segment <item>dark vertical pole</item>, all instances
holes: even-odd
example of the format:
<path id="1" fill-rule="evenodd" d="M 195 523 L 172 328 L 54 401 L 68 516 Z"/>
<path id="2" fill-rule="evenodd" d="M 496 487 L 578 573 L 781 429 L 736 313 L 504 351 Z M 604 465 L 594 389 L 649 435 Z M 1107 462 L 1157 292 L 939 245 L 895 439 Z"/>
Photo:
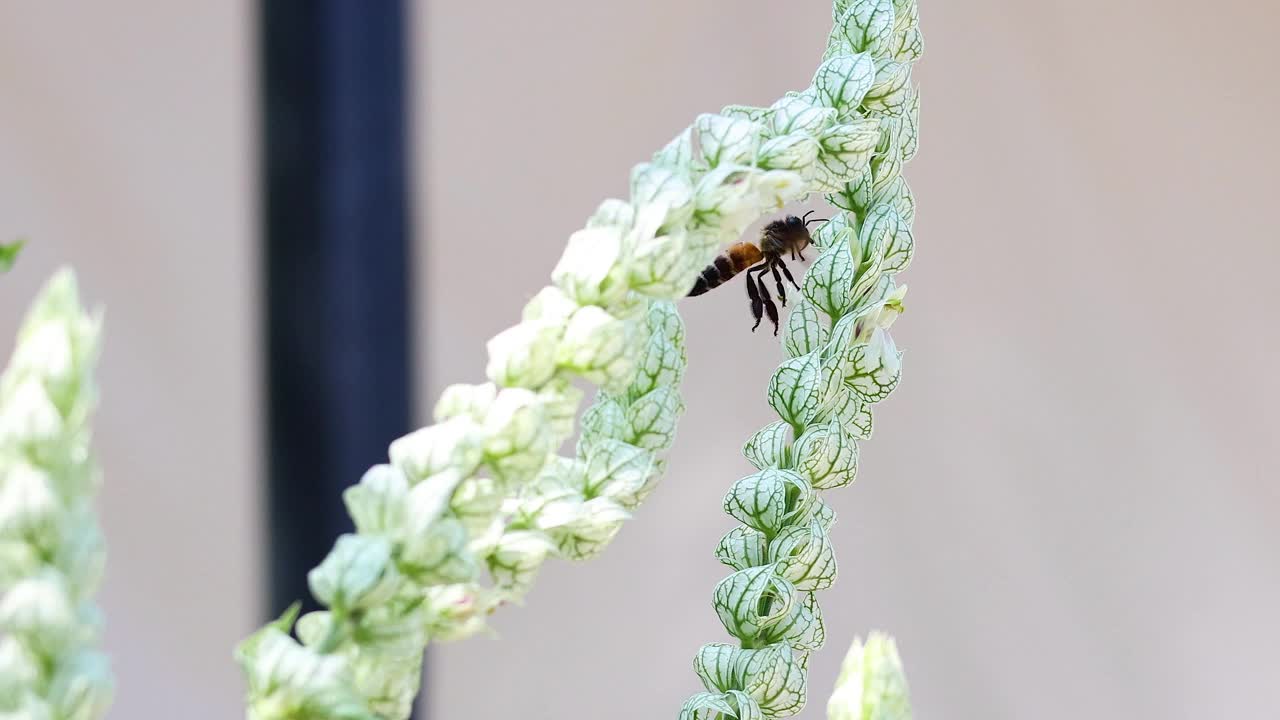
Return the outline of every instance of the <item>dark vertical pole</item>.
<path id="1" fill-rule="evenodd" d="M 321 561 L 338 535 L 351 527 L 341 501 L 341 490 L 357 481 L 370 465 L 385 461 L 388 443 L 408 430 L 410 421 L 410 369 L 408 263 L 405 7 L 401 0 L 261 0 L 260 11 L 261 93 L 268 368 L 270 603 L 274 613 L 299 598 L 311 604 L 305 573 Z"/>

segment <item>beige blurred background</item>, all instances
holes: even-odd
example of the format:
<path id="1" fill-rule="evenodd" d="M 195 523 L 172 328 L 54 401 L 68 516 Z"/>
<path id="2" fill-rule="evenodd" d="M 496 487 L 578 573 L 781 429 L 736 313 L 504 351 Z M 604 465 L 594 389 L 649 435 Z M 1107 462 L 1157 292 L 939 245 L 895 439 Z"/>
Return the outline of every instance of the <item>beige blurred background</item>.
<path id="1" fill-rule="evenodd" d="M 1261 2 L 1004 3 L 921 0 L 928 52 L 916 75 L 924 90 L 923 149 L 906 171 L 921 203 L 908 313 L 894 331 L 907 352 L 904 385 L 880 408 L 856 486 L 833 495 L 842 580 L 823 596 L 830 644 L 812 662 L 810 719 L 820 717 L 847 641 L 878 627 L 899 637 L 919 718 L 1266 718 L 1280 708 L 1280 598 L 1277 380 L 1280 236 L 1268 211 L 1279 188 L 1277 7 Z M 0 235 L 29 234 L 35 242 L 16 272 L 0 279 L 0 337 L 11 337 L 18 313 L 42 277 L 63 261 L 78 266 L 88 297 L 109 307 L 98 442 L 108 481 L 101 504 L 112 557 L 103 597 L 121 690 L 112 717 L 238 718 L 243 711 L 229 647 L 260 619 L 259 417 L 253 13 L 249 2 L 185 4 L 132 0 L 107 7 L 0 2 Z M 566 238 L 605 196 L 624 194 L 628 170 L 698 114 L 734 102 L 762 104 L 807 82 L 829 23 L 828 4 L 728 0 L 479 4 L 436 0 L 415 7 L 419 318 L 422 417 L 443 385 L 480 377 L 485 339 L 508 324 L 545 280 Z M 689 330 L 688 405 L 666 483 L 602 558 L 587 565 L 549 564 L 527 604 L 495 618 L 499 637 L 432 648 L 427 702 L 433 718 L 672 717 L 697 684 L 690 661 L 700 643 L 725 639 L 710 606 L 711 587 L 724 573 L 710 553 L 730 522 L 718 509 L 724 488 L 747 471 L 739 445 L 771 417 L 761 389 L 780 352 L 767 335 L 751 335 L 745 299 L 732 288 L 682 305 Z"/>

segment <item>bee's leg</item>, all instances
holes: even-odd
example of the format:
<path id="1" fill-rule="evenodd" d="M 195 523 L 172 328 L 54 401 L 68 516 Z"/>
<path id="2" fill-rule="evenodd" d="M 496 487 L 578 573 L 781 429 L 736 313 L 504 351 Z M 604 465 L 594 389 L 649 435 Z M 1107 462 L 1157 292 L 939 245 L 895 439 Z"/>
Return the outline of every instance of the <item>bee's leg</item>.
<path id="1" fill-rule="evenodd" d="M 756 277 L 759 292 L 764 304 L 765 310 L 774 327 L 774 335 L 778 335 L 779 323 L 778 310 L 769 294 L 767 287 L 764 280 L 764 272 L 760 272 Z"/>
<path id="2" fill-rule="evenodd" d="M 775 281 L 779 296 L 780 302 L 784 308 L 786 305 L 786 296 L 784 286 L 778 268 L 781 266 L 785 267 L 780 258 L 770 264 L 770 268 Z"/>
<path id="3" fill-rule="evenodd" d="M 746 283 L 747 291 L 751 301 L 751 308 L 755 323 L 752 328 L 753 333 L 758 328 L 763 316 L 763 302 L 759 294 L 751 274 L 755 269 L 747 270 L 746 277 Z"/>
<path id="4" fill-rule="evenodd" d="M 798 249 L 797 252 L 800 261 L 806 261 L 806 259 L 804 255 L 803 254 L 803 249 Z"/>
<path id="5" fill-rule="evenodd" d="M 780 267 L 783 273 L 787 279 L 797 290 L 801 289 L 784 262 L 778 261 L 777 266 Z"/>

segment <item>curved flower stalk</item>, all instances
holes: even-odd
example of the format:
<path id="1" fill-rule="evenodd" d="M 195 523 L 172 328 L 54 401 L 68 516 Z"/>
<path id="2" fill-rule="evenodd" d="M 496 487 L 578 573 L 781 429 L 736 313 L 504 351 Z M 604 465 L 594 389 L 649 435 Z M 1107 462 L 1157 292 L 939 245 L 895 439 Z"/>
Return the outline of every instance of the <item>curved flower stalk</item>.
<path id="1" fill-rule="evenodd" d="M 17 347 L 0 381 L 0 718 L 90 720 L 104 716 L 113 692 L 107 657 L 93 649 L 102 622 L 92 599 L 101 575 L 106 554 L 91 504 L 99 475 L 90 454 L 89 418 L 97 399 L 93 374 L 98 351 L 100 316 L 89 317 L 80 306 L 73 274 L 66 270 L 54 276 L 39 295 L 20 330 Z"/>
<path id="2" fill-rule="evenodd" d="M 724 536 L 715 554 L 734 571 L 715 587 L 713 604 L 723 626 L 739 642 L 705 644 L 694 661 L 705 691 L 688 699 L 680 716 L 688 719 L 785 717 L 799 712 L 806 700 L 807 659 L 826 639 L 816 593 L 835 582 L 836 563 L 828 533 L 835 516 L 821 492 L 853 483 L 858 463 L 858 441 L 872 434 L 871 404 L 884 399 L 898 385 L 902 358 L 887 330 L 902 310 L 903 287 L 894 278 L 911 261 L 914 200 L 899 170 L 916 150 L 918 97 L 910 79 L 911 66 L 921 50 L 914 0 L 842 0 L 835 3 L 836 23 L 823 64 L 810 87 L 781 107 L 743 112 L 771 123 L 782 113 L 832 113 L 845 127 L 857 129 L 857 144 L 867 152 L 828 177 L 834 186 L 828 201 L 844 210 L 814 234 L 821 253 L 803 279 L 801 299 L 787 318 L 781 342 L 788 358 L 771 377 L 767 399 L 781 419 L 758 431 L 745 445 L 744 454 L 759 471 L 735 482 L 724 499 L 725 511 L 742 524 Z"/>
<path id="3" fill-rule="evenodd" d="M 871 633 L 865 644 L 857 638 L 847 654 L 827 706 L 829 720 L 910 720 L 911 712 L 905 675 L 895 642 L 891 637 L 880 633 Z"/>
<path id="4" fill-rule="evenodd" d="M 374 467 L 344 496 L 358 532 L 339 539 L 329 557 L 308 576 L 314 596 L 329 609 L 296 619 L 297 642 L 290 635 L 292 612 L 244 642 L 237 653 L 249 679 L 250 718 L 401 718 L 407 716 L 418 685 L 422 649 L 428 640 L 458 639 L 479 631 L 496 606 L 522 598 L 547 556 L 586 559 L 601 551 L 657 481 L 682 408 L 678 387 L 684 369 L 683 328 L 671 302 L 683 296 L 723 243 L 735 239 L 760 216 L 814 191 L 842 193 L 873 162 L 881 123 L 854 110 L 859 100 L 879 91 L 885 105 L 896 101 L 871 54 L 843 54 L 823 64 L 814 88 L 785 97 L 769 109 L 727 108 L 722 114 L 701 116 L 651 159 L 633 169 L 630 200 L 607 200 L 570 241 L 547 286 L 525 308 L 521 322 L 489 341 L 488 384 L 450 386 L 436 405 L 435 424 L 392 442 L 389 464 Z M 584 416 L 574 457 L 558 457 L 554 451 L 572 435 L 579 398 L 571 379 L 596 383 L 602 390 Z"/>

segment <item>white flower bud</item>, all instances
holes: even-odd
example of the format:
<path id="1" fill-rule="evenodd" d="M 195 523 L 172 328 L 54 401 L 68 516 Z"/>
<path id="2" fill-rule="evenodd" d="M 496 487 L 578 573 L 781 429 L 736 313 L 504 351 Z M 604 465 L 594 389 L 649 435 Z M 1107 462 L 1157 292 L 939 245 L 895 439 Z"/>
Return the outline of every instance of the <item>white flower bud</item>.
<path id="1" fill-rule="evenodd" d="M 571 525 L 580 519 L 584 499 L 581 494 L 566 486 L 558 486 L 550 482 L 543 482 L 538 489 L 537 494 L 523 499 L 518 509 L 519 513 L 535 527 L 549 533 Z"/>
<path id="2" fill-rule="evenodd" d="M 581 420 L 582 434 L 579 443 L 579 449 L 585 449 L 604 440 L 624 440 L 631 431 L 627 418 L 626 408 L 620 400 L 602 393 L 594 404 L 584 412 Z"/>
<path id="3" fill-rule="evenodd" d="M 65 322 L 41 322 L 25 329 L 19 336 L 19 343 L 11 359 L 9 367 L 12 372 L 37 376 L 55 384 L 64 386 L 77 379 L 78 368 Z"/>
<path id="4" fill-rule="evenodd" d="M 897 287 L 885 301 L 883 305 L 874 318 L 875 326 L 887 331 L 905 310 L 905 306 L 903 302 L 908 286 L 904 284 Z"/>
<path id="5" fill-rule="evenodd" d="M 796 134 L 779 136 L 766 141 L 761 148 L 760 166 L 769 169 L 793 170 L 802 174 L 811 170 L 818 157 L 820 146 L 814 138 L 804 134 Z"/>
<path id="6" fill-rule="evenodd" d="M 555 549 L 555 545 L 543 533 L 534 531 L 512 531 L 503 534 L 487 558 L 488 566 L 496 587 L 514 594 L 522 594 L 531 586 L 536 573 L 549 553 Z"/>
<path id="7" fill-rule="evenodd" d="M 485 453 L 492 456 L 505 456 L 528 448 L 537 444 L 540 438 L 546 435 L 546 426 L 542 404 L 538 395 L 530 391 L 517 388 L 505 388 L 498 394 L 484 420 L 483 431 L 486 438 Z"/>
<path id="8" fill-rule="evenodd" d="M 600 226 L 580 230 L 571 236 L 563 255 L 552 273 L 552 280 L 565 294 L 581 305 L 595 305 L 608 306 L 621 300 L 628 290 L 627 280 L 629 249 L 624 241 L 624 230 L 613 226 Z"/>
<path id="9" fill-rule="evenodd" d="M 257 637 L 248 657 L 243 660 L 249 678 L 250 694 L 247 718 L 253 720 L 374 720 L 374 716 L 352 688 L 353 677 L 345 656 L 334 654 L 323 655 L 300 645 L 277 628 L 267 628 Z"/>
<path id="10" fill-rule="evenodd" d="M 589 218 L 586 224 L 587 228 L 604 226 L 623 227 L 631 225 L 634 219 L 634 209 L 631 204 L 623 200 L 611 198 L 602 202 L 595 213 Z"/>
<path id="11" fill-rule="evenodd" d="M 548 530 L 549 534 L 555 540 L 559 551 L 567 558 L 573 560 L 589 559 L 602 551 L 618 532 L 625 521 L 631 517 L 630 513 L 618 503 L 607 497 L 597 497 L 585 502 L 575 503 L 571 513 L 567 512 L 569 506 L 562 508 L 558 524 Z M 553 518 L 549 514 L 548 521 Z"/>
<path id="12" fill-rule="evenodd" d="M 405 522 L 405 501 L 409 491 L 408 481 L 401 470 L 393 465 L 381 464 L 367 470 L 359 484 L 346 489 L 343 494 L 343 500 L 358 532 L 373 535 L 393 535 L 400 531 Z"/>
<path id="13" fill-rule="evenodd" d="M 462 639 L 483 631 L 486 626 L 485 618 L 498 602 L 486 589 L 471 583 L 439 585 L 425 589 L 423 614 L 428 636 L 431 640 L 446 641 Z"/>
<path id="14" fill-rule="evenodd" d="M 771 170 L 754 176 L 752 183 L 752 189 L 759 207 L 764 212 L 777 210 L 789 203 L 802 200 L 808 193 L 808 185 L 800 174 L 786 170 Z"/>
<path id="15" fill-rule="evenodd" d="M 307 647 L 315 647 L 321 644 L 331 631 L 334 622 L 333 613 L 326 611 L 314 611 L 305 614 L 297 619 L 294 630 L 299 640 Z"/>
<path id="16" fill-rule="evenodd" d="M 538 321 L 561 328 L 567 324 L 569 317 L 581 306 L 556 286 L 546 286 L 535 295 L 525 306 L 522 312 L 522 321 L 527 322 Z"/>
<path id="17" fill-rule="evenodd" d="M 652 224 L 652 231 L 664 226 L 668 228 L 685 225 L 692 212 L 693 187 L 687 167 L 674 167 L 651 163 L 641 163 L 634 168 L 631 175 L 631 185 L 632 203 L 635 207 L 633 219 L 627 224 L 648 227 L 643 217 L 645 213 L 657 211 L 656 223 Z"/>
<path id="18" fill-rule="evenodd" d="M 710 167 L 717 167 L 723 165 L 742 165 L 751 163 L 755 158 L 759 145 L 762 128 L 759 124 L 745 119 L 731 118 L 722 115 L 704 114 L 699 116 L 695 122 L 694 129 L 702 155 L 703 161 Z"/>
<path id="19" fill-rule="evenodd" d="M 555 373 L 557 345 L 563 331 L 563 324 L 558 322 L 536 320 L 522 322 L 494 336 L 487 344 L 489 360 L 486 370 L 487 376 L 499 385 L 538 388 L 551 380 Z"/>
<path id="20" fill-rule="evenodd" d="M 830 58 L 821 65 L 814 77 L 814 85 L 818 92 L 818 96 L 824 104 L 844 114 L 851 112 L 857 107 L 874 82 L 875 76 L 875 64 L 870 54 L 841 54 Z"/>
<path id="21" fill-rule="evenodd" d="M 541 397 L 534 393 L 520 388 L 508 388 L 501 391 L 488 412 L 483 430 L 486 437 L 485 454 L 488 465 L 500 479 L 506 482 L 521 482 L 536 475 L 553 449 L 554 438 Z"/>
<path id="22" fill-rule="evenodd" d="M 9 635 L 0 638 L 0 707 L 4 704 L 4 700 L 19 696 L 25 688 L 33 687 L 40 683 L 44 673 L 43 660 L 16 637 Z"/>
<path id="23" fill-rule="evenodd" d="M 906 678 L 896 645 L 892 638 L 879 633 L 872 633 L 865 644 L 856 639 L 845 658 L 833 693 L 827 705 L 829 720 L 864 720 L 871 717 L 877 720 L 910 720 L 911 714 Z"/>
<path id="24" fill-rule="evenodd" d="M 568 378 L 555 378 L 540 390 L 539 394 L 545 410 L 548 426 L 554 438 L 552 445 L 556 446 L 573 435 L 577 411 L 584 394 L 582 390 L 574 386 Z"/>
<path id="25" fill-rule="evenodd" d="M 412 535 L 419 535 L 426 532 L 445 511 L 455 490 L 462 481 L 464 476 L 455 471 L 445 471 L 427 478 L 412 488 L 407 495 L 406 522 L 406 531 Z"/>
<path id="26" fill-rule="evenodd" d="M 633 366 L 633 359 L 626 355 L 628 344 L 626 323 L 612 316 L 600 307 L 587 306 L 581 308 L 571 317 L 557 352 L 557 361 L 560 366 L 568 368 L 598 384 L 625 382 Z"/>
<path id="27" fill-rule="evenodd" d="M 818 159 L 819 167 L 816 177 L 822 191 L 834 191 L 849 183 L 871 161 L 872 153 L 880 139 L 880 125 L 877 119 L 864 119 L 830 127 L 820 137 L 821 152 Z"/>
<path id="28" fill-rule="evenodd" d="M 43 562 L 37 549 L 33 547 L 24 540 L 0 539 L 0 588 L 6 588 L 18 580 L 35 572 L 42 566 Z"/>
<path id="29" fill-rule="evenodd" d="M 391 543 L 382 537 L 347 534 L 340 537 L 329 554 L 321 564 L 308 573 L 308 585 L 318 601 L 337 609 L 347 610 L 378 605 L 391 598 L 399 586 L 400 579 L 391 562 Z"/>
<path id="30" fill-rule="evenodd" d="M 639 203 L 634 207 L 632 221 L 624 227 L 628 228 L 625 241 L 626 245 L 633 249 L 637 244 L 654 239 L 666 221 L 671 203 L 677 200 L 664 194 L 658 189 L 656 198 Z M 678 202 L 690 203 L 692 199 L 692 187 L 687 180 L 683 180 Z"/>
<path id="31" fill-rule="evenodd" d="M 796 95 L 781 98 L 773 104 L 772 127 L 774 136 L 797 134 L 808 136 L 817 136 L 823 128 L 835 121 L 838 112 L 834 109 L 813 102 L 817 98 Z"/>
<path id="32" fill-rule="evenodd" d="M 866 402 L 880 402 L 896 388 L 901 376 L 901 354 L 889 333 L 883 328 L 871 325 L 869 342 L 851 347 L 844 362 L 844 382 Z"/>
<path id="33" fill-rule="evenodd" d="M 480 384 L 456 384 L 446 387 L 435 407 L 434 417 L 437 422 L 460 416 L 465 416 L 481 422 L 498 392 L 494 382 Z"/>
<path id="34" fill-rule="evenodd" d="M 469 418 L 457 417 L 416 431 L 392 442 L 389 449 L 390 461 L 400 468 L 411 483 L 416 483 L 429 476 L 448 470 L 453 470 L 464 476 L 473 473 L 482 460 L 484 437 L 478 424 Z"/>
<path id="35" fill-rule="evenodd" d="M 378 718 L 408 718 L 412 711 L 414 699 L 418 691 L 422 672 L 421 642 L 414 641 L 418 646 L 418 652 L 405 656 L 375 652 L 361 652 L 352 659 L 352 671 L 357 692 L 368 701 L 369 708 Z"/>
<path id="36" fill-rule="evenodd" d="M 643 448 L 621 441 L 604 439 L 591 445 L 586 456 L 586 480 L 585 491 L 588 496 L 602 495 L 622 502 L 642 491 L 652 478 L 655 460 L 653 453 Z"/>
<path id="37" fill-rule="evenodd" d="M 18 582 L 0 598 L 0 630 L 20 636 L 41 652 L 50 655 L 56 654 L 82 634 L 77 612 L 61 574 L 47 568 L 38 574 Z"/>
<path id="38" fill-rule="evenodd" d="M 698 256 L 691 254 L 684 227 L 671 228 L 664 236 L 656 236 L 667 216 L 667 199 L 640 206 L 627 241 L 632 250 L 630 277 L 630 285 L 635 291 L 651 297 L 666 297 L 672 299 L 684 296 L 692 286 L 701 267 Z"/>
<path id="39" fill-rule="evenodd" d="M 836 37 L 846 46 L 854 51 L 878 55 L 888 50 L 895 23 L 894 0 L 845 0 L 846 10 L 837 17 Z"/>
<path id="40" fill-rule="evenodd" d="M 461 482 L 454 491 L 449 502 L 449 510 L 452 516 L 457 518 L 463 524 L 470 535 L 477 535 L 483 532 L 490 526 L 501 509 L 505 497 L 504 488 L 494 479 L 487 477 L 474 477 Z"/>
<path id="41" fill-rule="evenodd" d="M 48 473 L 19 457 L 5 457 L 0 462 L 0 535 L 35 537 L 51 544 L 60 528 L 60 522 L 65 510 Z"/>
<path id="42" fill-rule="evenodd" d="M 422 593 L 422 588 L 414 587 L 393 602 L 369 609 L 356 618 L 349 620 L 352 636 L 358 644 L 362 654 L 396 659 L 401 662 L 416 661 L 421 657 L 426 640 L 420 609 L 417 602 Z M 413 672 L 412 667 L 405 667 L 406 671 Z M 399 602 L 403 599 L 410 603 Z"/>
<path id="43" fill-rule="evenodd" d="M 702 177 L 697 186 L 695 204 L 695 217 L 703 224 L 717 225 L 722 235 L 737 236 L 752 222 L 760 216 L 761 212 L 752 189 L 751 180 L 760 171 L 744 166 L 720 165 Z"/>
<path id="44" fill-rule="evenodd" d="M 698 256 L 690 251 L 684 229 L 679 229 L 667 235 L 637 241 L 630 270 L 630 285 L 638 292 L 651 297 L 674 299 L 684 296 L 696 281 L 697 274 L 701 269 Z"/>
<path id="45" fill-rule="evenodd" d="M 10 365 L 12 369 L 23 372 L 32 371 L 61 385 L 79 380 L 82 372 L 95 359 L 100 328 L 100 319 L 86 315 L 80 303 L 74 273 L 65 269 L 58 272 L 49 280 L 29 312 L 18 335 L 18 344 Z"/>
<path id="46" fill-rule="evenodd" d="M 877 62 L 877 71 L 874 83 L 862 101 L 862 106 L 867 112 L 897 116 L 903 115 L 908 111 L 912 96 L 912 89 L 910 83 L 911 63 L 901 63 L 890 60 L 882 60 Z"/>
<path id="47" fill-rule="evenodd" d="M 445 516 L 425 525 L 409 528 L 401 546 L 400 562 L 416 581 L 427 584 L 463 582 L 474 578 L 478 570 L 473 550 L 469 546 L 466 526 L 459 519 Z"/>
<path id="48" fill-rule="evenodd" d="M 12 388 L 0 387 L 0 446 L 50 442 L 56 439 L 63 430 L 63 420 L 61 414 L 46 392 L 42 380 L 35 376 L 27 375 Z"/>
<path id="49" fill-rule="evenodd" d="M 679 151 L 685 160 L 675 164 L 653 163 L 641 163 L 631 170 L 631 204 L 641 209 L 646 205 L 661 205 L 671 213 L 687 206 L 694 195 L 694 187 L 690 181 L 689 174 L 692 149 L 690 132 L 686 131 L 672 143 L 672 147 L 681 146 Z M 672 222 L 671 214 L 667 216 L 663 223 Z"/>

